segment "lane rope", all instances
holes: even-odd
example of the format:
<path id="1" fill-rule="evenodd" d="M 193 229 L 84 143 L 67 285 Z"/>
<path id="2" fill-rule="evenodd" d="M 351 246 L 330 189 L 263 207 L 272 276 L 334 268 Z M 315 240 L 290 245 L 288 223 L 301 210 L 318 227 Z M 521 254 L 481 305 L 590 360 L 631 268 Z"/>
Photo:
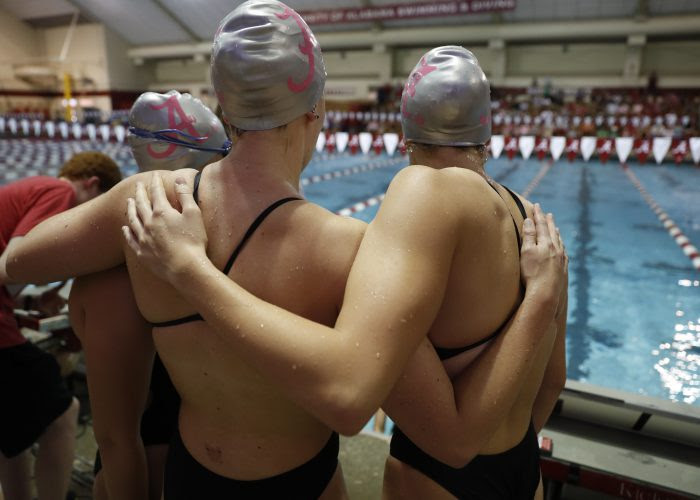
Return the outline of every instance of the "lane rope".
<path id="1" fill-rule="evenodd" d="M 679 247 L 681 248 L 683 252 L 691 261 L 695 269 L 700 271 L 700 251 L 691 243 L 689 239 L 676 224 L 653 198 L 644 187 L 637 177 L 627 165 L 623 164 L 621 167 L 629 179 L 639 192 Z"/>

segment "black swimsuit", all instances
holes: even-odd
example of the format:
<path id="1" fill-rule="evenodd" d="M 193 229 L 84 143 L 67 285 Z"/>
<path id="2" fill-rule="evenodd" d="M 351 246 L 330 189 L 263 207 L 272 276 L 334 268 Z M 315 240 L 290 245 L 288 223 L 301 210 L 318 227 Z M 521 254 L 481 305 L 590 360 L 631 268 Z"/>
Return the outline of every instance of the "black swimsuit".
<path id="1" fill-rule="evenodd" d="M 521 442 L 511 449 L 498 454 L 488 455 L 478 455 L 463 468 L 453 468 L 435 459 L 417 446 L 395 425 L 390 447 L 391 456 L 419 471 L 460 499 L 532 499 L 539 483 L 539 448 L 534 427 L 531 423 Z M 461 348 L 435 348 L 441 360 L 447 359 L 484 344 L 497 336 L 502 330 L 503 325 L 510 320 L 510 315 L 505 322 L 492 334 L 477 342 Z M 524 219 L 527 215 L 520 199 L 508 187 L 502 186 L 511 194 Z M 517 225 L 512 215 L 520 252 L 521 241 Z"/>
<path id="2" fill-rule="evenodd" d="M 224 274 L 228 274 L 232 268 L 234 263 L 238 256 L 245 246 L 249 239 L 264 220 L 277 208 L 287 202 L 301 200 L 301 198 L 295 197 L 289 197 L 278 200 L 270 205 L 262 212 L 261 212 L 248 229 L 239 243 L 233 251 L 228 261 L 222 271 Z M 203 317 L 197 313 L 188 316 L 171 320 L 160 322 L 151 322 L 152 327 L 168 327 L 196 321 L 203 321 Z M 202 172 L 198 172 L 195 177 L 193 195 L 195 202 L 199 203 L 198 190 Z"/>
<path id="3" fill-rule="evenodd" d="M 268 498 L 309 499 L 319 498 L 332 478 L 338 465 L 339 435 L 333 431 L 325 446 L 309 461 L 291 470 L 272 477 L 258 480 L 239 480 L 218 475 L 200 464 L 187 450 L 176 427 L 170 445 L 165 469 L 164 486 L 164 498 L 168 500 L 187 500 L 235 498 L 247 499 Z M 256 218 L 232 253 L 222 272 L 228 274 L 238 256 L 252 235 L 269 214 L 282 205 L 302 198 L 290 197 L 275 201 Z M 194 314 L 185 317 L 151 324 L 155 327 L 165 327 L 203 320 L 202 315 Z M 200 172 L 195 177 L 193 197 L 197 203 L 200 178 Z"/>

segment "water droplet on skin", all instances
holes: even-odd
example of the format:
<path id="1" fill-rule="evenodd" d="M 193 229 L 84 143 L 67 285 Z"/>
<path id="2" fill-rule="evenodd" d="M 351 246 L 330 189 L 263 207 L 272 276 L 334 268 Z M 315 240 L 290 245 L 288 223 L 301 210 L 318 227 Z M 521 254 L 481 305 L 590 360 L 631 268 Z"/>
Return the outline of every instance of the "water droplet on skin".
<path id="1" fill-rule="evenodd" d="M 381 355 L 378 351 L 376 354 L 376 358 L 379 359 L 380 359 Z"/>
<path id="2" fill-rule="evenodd" d="M 297 369 L 297 365 L 296 364 L 292 364 L 292 370 L 296 370 Z"/>
<path id="3" fill-rule="evenodd" d="M 264 324 L 262 322 L 260 325 L 260 328 L 264 328 Z"/>
<path id="4" fill-rule="evenodd" d="M 355 345 L 358 349 L 360 345 L 360 343 L 358 342 L 356 342 Z"/>

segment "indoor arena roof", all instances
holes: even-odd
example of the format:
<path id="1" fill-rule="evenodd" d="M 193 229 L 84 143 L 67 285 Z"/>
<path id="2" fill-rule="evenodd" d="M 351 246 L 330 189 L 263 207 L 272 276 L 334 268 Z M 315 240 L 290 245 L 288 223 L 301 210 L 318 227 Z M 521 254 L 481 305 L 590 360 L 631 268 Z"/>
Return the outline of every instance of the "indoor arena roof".
<path id="1" fill-rule="evenodd" d="M 511 23 L 626 18 L 640 18 L 700 12 L 700 3 L 696 0 L 479 0 L 426 2 L 421 0 L 286 0 L 287 4 L 301 12 L 332 11 L 339 14 L 378 16 L 378 20 L 367 22 L 337 22 L 333 24 L 311 23 L 315 32 L 370 30 L 374 29 L 482 23 Z M 35 27 L 68 25 L 75 12 L 79 13 L 78 22 L 100 22 L 119 34 L 130 44 L 138 46 L 173 43 L 191 43 L 211 40 L 220 19 L 242 1 L 235 0 L 86 0 L 0 0 L 0 8 Z M 447 8 L 468 8 L 481 12 L 465 15 L 429 16 L 397 19 L 383 13 L 378 9 L 399 4 L 421 6 L 442 4 Z"/>

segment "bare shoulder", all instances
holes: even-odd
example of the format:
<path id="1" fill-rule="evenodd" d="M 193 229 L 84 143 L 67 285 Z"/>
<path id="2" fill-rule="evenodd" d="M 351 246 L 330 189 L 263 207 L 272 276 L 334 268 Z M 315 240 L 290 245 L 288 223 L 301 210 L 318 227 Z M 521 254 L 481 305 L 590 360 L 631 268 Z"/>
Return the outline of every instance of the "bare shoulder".
<path id="1" fill-rule="evenodd" d="M 340 216 L 314 203 L 308 202 L 302 204 L 298 207 L 297 216 L 303 217 L 305 221 L 311 221 L 312 231 L 325 240 L 325 247 L 341 247 L 345 248 L 350 247 L 357 247 L 365 232 L 367 224 L 355 218 Z"/>

